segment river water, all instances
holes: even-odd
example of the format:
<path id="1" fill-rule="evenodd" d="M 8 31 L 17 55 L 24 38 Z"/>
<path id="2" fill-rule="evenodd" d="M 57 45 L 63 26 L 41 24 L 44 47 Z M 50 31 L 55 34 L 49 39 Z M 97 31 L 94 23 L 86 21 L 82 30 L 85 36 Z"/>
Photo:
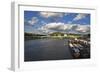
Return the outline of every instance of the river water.
<path id="1" fill-rule="evenodd" d="M 66 39 L 38 39 L 36 40 L 31 40 L 25 41 L 24 46 L 25 44 L 24 49 L 24 61 L 35 61 L 50 60 L 59 60 L 68 59 L 72 59 L 73 58 L 69 50 L 68 45 L 68 40 Z"/>

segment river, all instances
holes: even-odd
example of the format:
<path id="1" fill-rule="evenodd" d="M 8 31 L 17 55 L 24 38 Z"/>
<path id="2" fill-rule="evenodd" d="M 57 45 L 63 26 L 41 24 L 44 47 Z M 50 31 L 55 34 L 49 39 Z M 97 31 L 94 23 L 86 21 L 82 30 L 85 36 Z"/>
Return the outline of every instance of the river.
<path id="1" fill-rule="evenodd" d="M 66 39 L 38 39 L 36 40 L 29 40 L 25 41 L 24 46 L 24 59 L 25 63 L 27 61 L 35 61 L 50 60 L 59 60 L 68 59 L 72 59 L 73 58 L 69 50 L 68 45 L 68 40 Z"/>

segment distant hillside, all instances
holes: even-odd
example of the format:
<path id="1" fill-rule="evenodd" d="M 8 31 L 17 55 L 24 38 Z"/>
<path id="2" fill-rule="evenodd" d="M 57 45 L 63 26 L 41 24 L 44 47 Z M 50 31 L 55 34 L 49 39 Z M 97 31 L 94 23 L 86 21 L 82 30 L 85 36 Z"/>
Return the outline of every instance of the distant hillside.
<path id="1" fill-rule="evenodd" d="M 25 32 L 24 35 L 27 36 L 47 36 L 45 35 L 39 34 L 29 33 Z"/>
<path id="2" fill-rule="evenodd" d="M 58 36 L 59 35 L 64 36 L 65 34 L 70 35 L 74 35 L 78 36 L 83 35 L 88 35 L 89 36 L 91 34 L 80 34 L 70 33 L 66 33 L 58 32 L 54 32 L 48 35 L 53 36 Z"/>
<path id="3" fill-rule="evenodd" d="M 58 39 L 61 38 L 63 39 L 68 38 L 79 38 L 86 39 L 90 38 L 90 34 L 79 34 L 69 33 L 55 32 L 52 33 L 48 35 L 40 34 L 29 33 L 25 32 L 24 35 L 25 40 L 38 39 L 52 38 Z"/>
<path id="4" fill-rule="evenodd" d="M 48 35 L 53 36 L 58 36 L 59 35 L 64 36 L 64 33 L 59 32 L 55 32 Z"/>

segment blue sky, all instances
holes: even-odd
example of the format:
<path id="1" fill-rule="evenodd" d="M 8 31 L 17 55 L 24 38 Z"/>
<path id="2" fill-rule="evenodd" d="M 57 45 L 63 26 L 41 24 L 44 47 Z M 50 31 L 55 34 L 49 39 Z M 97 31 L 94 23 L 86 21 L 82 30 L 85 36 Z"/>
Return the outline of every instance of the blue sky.
<path id="1" fill-rule="evenodd" d="M 39 11 L 24 11 L 24 31 L 27 32 L 35 33 L 40 34 L 47 34 L 55 32 L 59 32 L 70 33 L 90 33 L 90 14 L 82 13 L 69 13 L 65 12 L 67 13 L 61 12 L 49 12 L 45 11 L 47 12 Z"/>

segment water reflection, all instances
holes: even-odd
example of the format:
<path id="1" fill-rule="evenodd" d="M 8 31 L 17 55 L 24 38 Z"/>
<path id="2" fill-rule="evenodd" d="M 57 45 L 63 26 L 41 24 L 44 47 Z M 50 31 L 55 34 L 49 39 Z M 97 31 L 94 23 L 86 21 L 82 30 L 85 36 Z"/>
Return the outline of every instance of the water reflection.
<path id="1" fill-rule="evenodd" d="M 68 59 L 72 59 L 73 58 L 69 50 L 68 45 L 68 40 L 66 39 L 38 39 L 36 40 L 31 40 L 25 41 L 25 45 L 24 48 L 25 46 L 24 56 L 24 60 L 27 61 L 33 61 L 48 60 L 53 60 Z"/>

